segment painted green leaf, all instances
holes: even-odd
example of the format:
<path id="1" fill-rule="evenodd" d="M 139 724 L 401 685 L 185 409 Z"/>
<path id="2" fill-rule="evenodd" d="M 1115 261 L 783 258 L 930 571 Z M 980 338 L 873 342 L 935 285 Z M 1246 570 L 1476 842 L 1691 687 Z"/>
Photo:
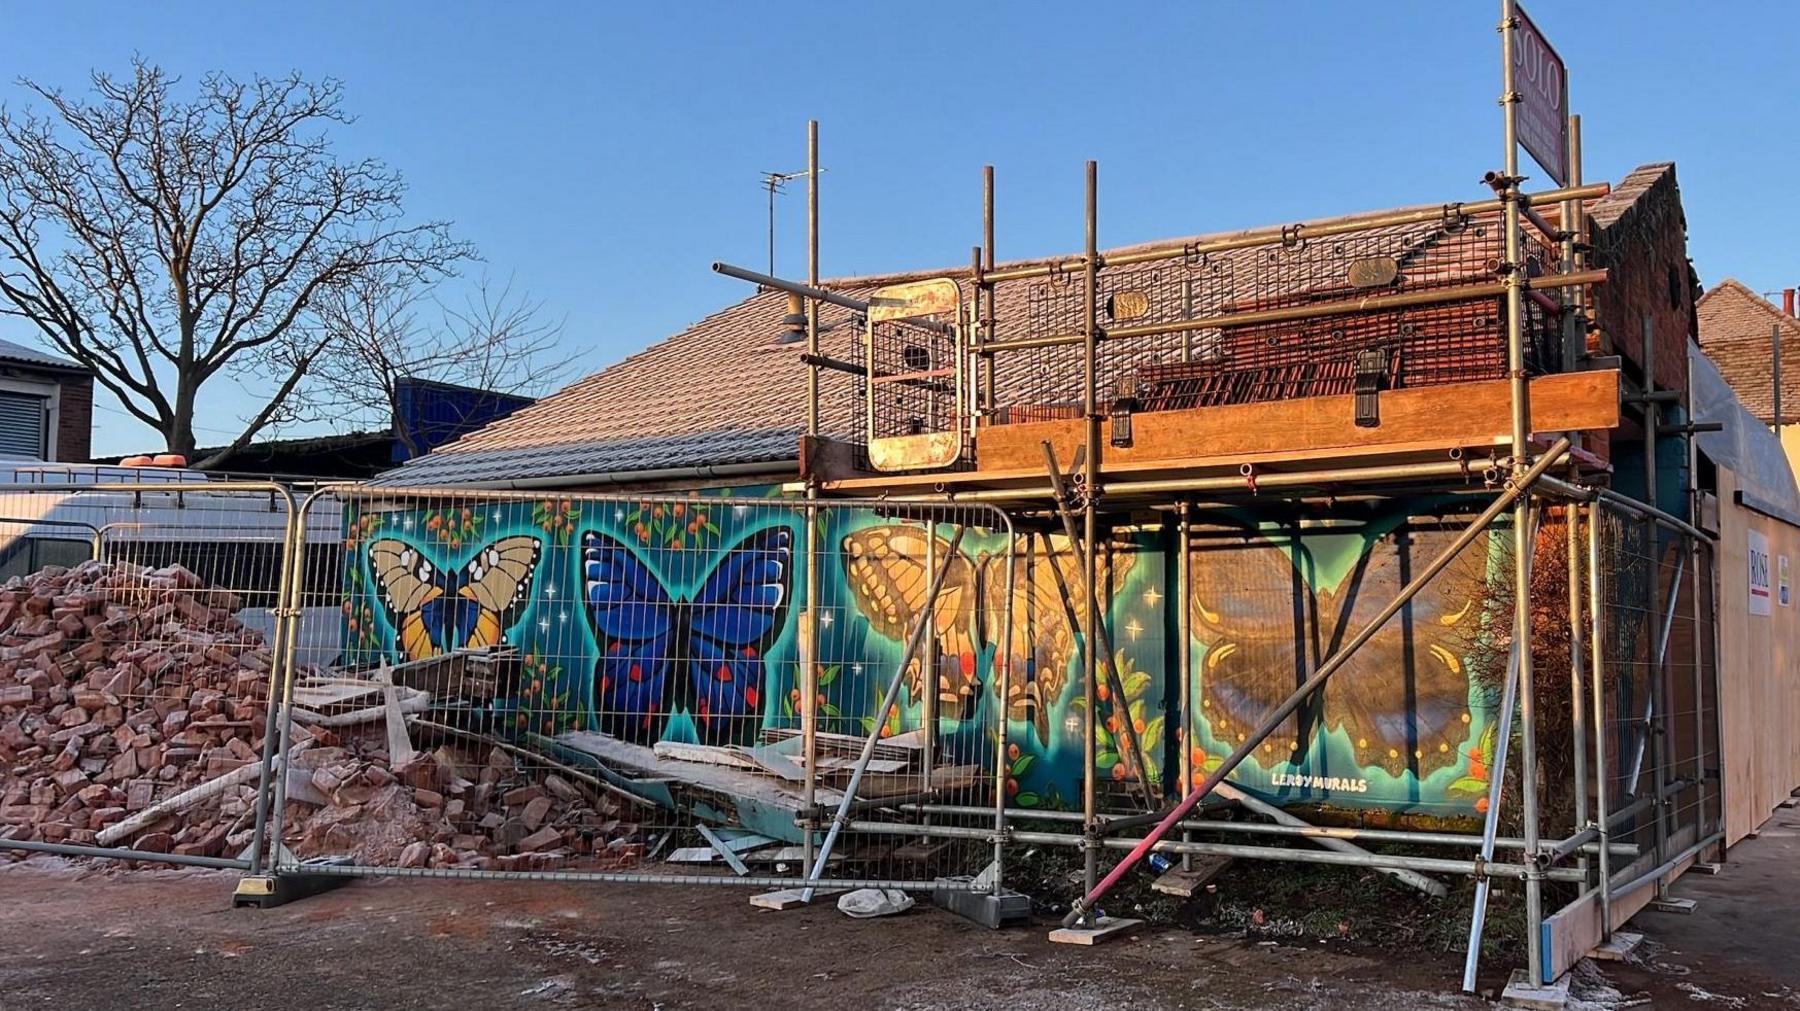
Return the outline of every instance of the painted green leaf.
<path id="1" fill-rule="evenodd" d="M 1011 766 L 1011 775 L 1015 778 L 1022 778 L 1035 762 L 1035 756 L 1028 754 L 1022 754 Z"/>
<path id="2" fill-rule="evenodd" d="M 1102 750 L 1097 752 L 1096 757 L 1096 766 L 1099 768 L 1110 768 L 1115 765 L 1117 765 L 1120 760 L 1118 753 L 1112 750 Z"/>
<path id="3" fill-rule="evenodd" d="M 1467 795 L 1483 795 L 1487 793 L 1489 784 L 1485 781 L 1465 776 L 1454 781 L 1446 787 L 1446 792 L 1454 794 Z"/>
<path id="4" fill-rule="evenodd" d="M 1026 791 L 1020 793 L 1014 798 L 1014 802 L 1017 806 L 1029 808 L 1034 808 L 1038 806 L 1041 799 L 1036 793 Z"/>
<path id="5" fill-rule="evenodd" d="M 1139 698 L 1152 682 L 1152 676 L 1144 672 L 1127 672 L 1123 678 L 1123 686 L 1128 698 L 1133 699 Z"/>
<path id="6" fill-rule="evenodd" d="M 1148 746 L 1153 743 L 1161 740 L 1164 730 L 1164 717 L 1158 716 L 1150 721 L 1146 726 L 1141 738 Z"/>

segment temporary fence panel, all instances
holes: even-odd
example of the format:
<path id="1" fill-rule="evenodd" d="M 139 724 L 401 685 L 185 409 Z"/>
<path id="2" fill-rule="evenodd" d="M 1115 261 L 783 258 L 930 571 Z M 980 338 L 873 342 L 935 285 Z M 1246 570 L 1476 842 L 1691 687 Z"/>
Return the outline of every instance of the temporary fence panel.
<path id="1" fill-rule="evenodd" d="M 1715 839 L 1721 828 L 1717 676 L 1710 587 L 1714 579 L 1711 547 L 1653 520 L 1603 507 L 1598 514 L 1604 607 L 1597 633 L 1601 655 L 1597 750 L 1599 778 L 1610 840 L 1636 845 L 1640 857 L 1610 867 L 1614 891 L 1627 891 L 1650 882 Z"/>
<path id="2" fill-rule="evenodd" d="M 276 484 L 195 481 L 184 483 L 0 486 L 0 712 L 0 852 L 26 850 L 247 868 L 252 864 L 264 771 L 267 701 L 286 649 L 275 632 L 291 544 L 292 497 Z"/>
<path id="3" fill-rule="evenodd" d="M 1757 510 L 1739 497 L 1737 475 L 1722 467 L 1718 469 L 1719 555 L 1718 607 L 1725 751 L 1722 757 L 1729 843 L 1734 843 L 1757 830 L 1800 783 L 1800 736 L 1791 729 L 1800 721 L 1800 604 L 1793 599 L 1792 567 L 1800 563 L 1800 528 Z"/>
<path id="4" fill-rule="evenodd" d="M 337 557 L 308 553 L 296 640 L 316 640 L 325 621 L 343 636 L 334 665 L 298 665 L 280 748 L 293 756 L 275 819 L 283 868 L 316 857 L 337 857 L 335 874 L 532 874 L 574 879 L 791 885 L 802 881 L 927 886 L 942 877 L 972 878 L 993 860 L 1008 737 L 1001 711 L 1006 594 L 982 592 L 1007 572 L 1005 515 L 983 507 L 922 507 L 693 494 L 533 496 L 348 486 L 315 496 L 301 508 L 311 530 L 332 516 Z"/>

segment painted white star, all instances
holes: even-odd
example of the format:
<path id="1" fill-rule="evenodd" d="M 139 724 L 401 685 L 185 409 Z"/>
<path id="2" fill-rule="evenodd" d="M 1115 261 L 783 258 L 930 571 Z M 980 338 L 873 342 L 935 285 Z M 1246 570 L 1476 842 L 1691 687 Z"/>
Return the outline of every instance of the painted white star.
<path id="1" fill-rule="evenodd" d="M 822 627 L 831 627 L 834 617 L 831 612 L 826 612 L 821 614 L 820 619 L 820 623 Z"/>
<path id="2" fill-rule="evenodd" d="M 556 589 L 554 586 L 546 587 L 545 593 L 547 598 L 554 599 L 556 595 Z"/>
<path id="3" fill-rule="evenodd" d="M 623 521 L 626 514 L 622 508 L 615 509 L 614 516 L 615 521 Z"/>
<path id="4" fill-rule="evenodd" d="M 1161 595 L 1154 586 L 1146 589 L 1143 595 L 1145 602 L 1154 607 L 1161 598 Z"/>
<path id="5" fill-rule="evenodd" d="M 551 624 L 548 619 L 541 619 L 538 623 L 540 630 L 547 631 L 549 630 Z"/>
<path id="6" fill-rule="evenodd" d="M 1135 618 L 1128 622 L 1125 627 L 1132 640 L 1136 641 L 1144 628 Z"/>

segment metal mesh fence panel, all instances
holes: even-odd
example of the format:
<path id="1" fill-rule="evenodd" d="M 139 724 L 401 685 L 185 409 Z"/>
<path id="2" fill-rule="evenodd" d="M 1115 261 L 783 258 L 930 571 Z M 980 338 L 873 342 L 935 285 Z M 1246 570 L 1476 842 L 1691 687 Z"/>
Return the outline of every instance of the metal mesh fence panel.
<path id="1" fill-rule="evenodd" d="M 1628 884 L 1708 840 L 1719 824 L 1716 654 L 1712 612 L 1713 554 L 1711 546 L 1651 521 L 1604 508 L 1598 512 L 1602 581 L 1601 618 L 1596 632 L 1602 657 L 1597 678 L 1602 700 L 1598 713 L 1599 790 L 1603 791 L 1611 840 L 1636 845 L 1639 855 L 1633 862 L 1614 861 L 1613 885 Z"/>
<path id="2" fill-rule="evenodd" d="M 298 665 L 281 746 L 293 765 L 279 783 L 280 866 L 328 857 L 342 874 L 512 874 L 637 881 L 798 884 L 813 870 L 824 883 L 928 886 L 940 877 L 971 878 L 993 861 L 1006 727 L 1000 715 L 1004 594 L 983 595 L 983 578 L 1004 572 L 1005 516 L 981 507 L 918 507 L 692 493 L 631 496 L 513 494 L 359 487 L 332 489 L 304 505 L 309 530 L 330 529 L 334 551 L 308 552 L 300 593 L 299 642 L 337 636 L 342 647 L 332 663 Z"/>
<path id="3" fill-rule="evenodd" d="M 276 631 L 294 515 L 291 494 L 277 485 L 197 480 L 182 483 L 8 486 L 0 489 L 0 760 L 0 852 L 35 850 L 250 868 L 260 813 L 268 696 L 285 651 Z"/>

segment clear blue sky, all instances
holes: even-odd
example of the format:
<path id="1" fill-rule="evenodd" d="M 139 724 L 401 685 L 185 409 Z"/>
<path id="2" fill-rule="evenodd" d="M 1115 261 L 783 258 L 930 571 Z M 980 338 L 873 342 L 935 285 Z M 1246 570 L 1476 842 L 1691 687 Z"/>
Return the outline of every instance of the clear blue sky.
<path id="1" fill-rule="evenodd" d="M 407 174 L 411 215 L 451 218 L 499 276 L 511 274 L 567 322 L 565 341 L 590 371 L 745 295 L 745 287 L 707 272 L 716 258 L 761 266 L 766 256 L 760 171 L 804 168 L 806 119 L 823 122 L 823 267 L 827 276 L 964 263 L 979 237 L 980 165 L 997 165 L 1001 258 L 1079 249 L 1083 160 L 1099 159 L 1103 246 L 1418 202 L 1481 198 L 1480 174 L 1500 164 L 1498 2 L 1084 4 L 1041 2 L 908 4 L 13 3 L 0 23 L 0 69 L 50 84 L 79 88 L 89 68 L 125 69 L 134 52 L 184 75 L 289 71 L 342 78 L 357 124 L 337 134 L 344 153 L 378 155 Z M 1614 180 L 1644 161 L 1678 161 L 1696 268 L 1707 285 L 1733 274 L 1760 291 L 1800 282 L 1789 240 L 1800 82 L 1791 6 L 1778 3 L 1538 2 L 1528 8 L 1571 66 L 1572 107 L 1584 115 L 1588 178 Z M 797 187 L 780 208 L 782 273 L 804 270 L 804 197 Z M 149 434 L 118 413 L 97 414 L 96 453 L 155 446 Z M 246 403 L 221 395 L 200 421 L 202 442 L 222 437 Z"/>

